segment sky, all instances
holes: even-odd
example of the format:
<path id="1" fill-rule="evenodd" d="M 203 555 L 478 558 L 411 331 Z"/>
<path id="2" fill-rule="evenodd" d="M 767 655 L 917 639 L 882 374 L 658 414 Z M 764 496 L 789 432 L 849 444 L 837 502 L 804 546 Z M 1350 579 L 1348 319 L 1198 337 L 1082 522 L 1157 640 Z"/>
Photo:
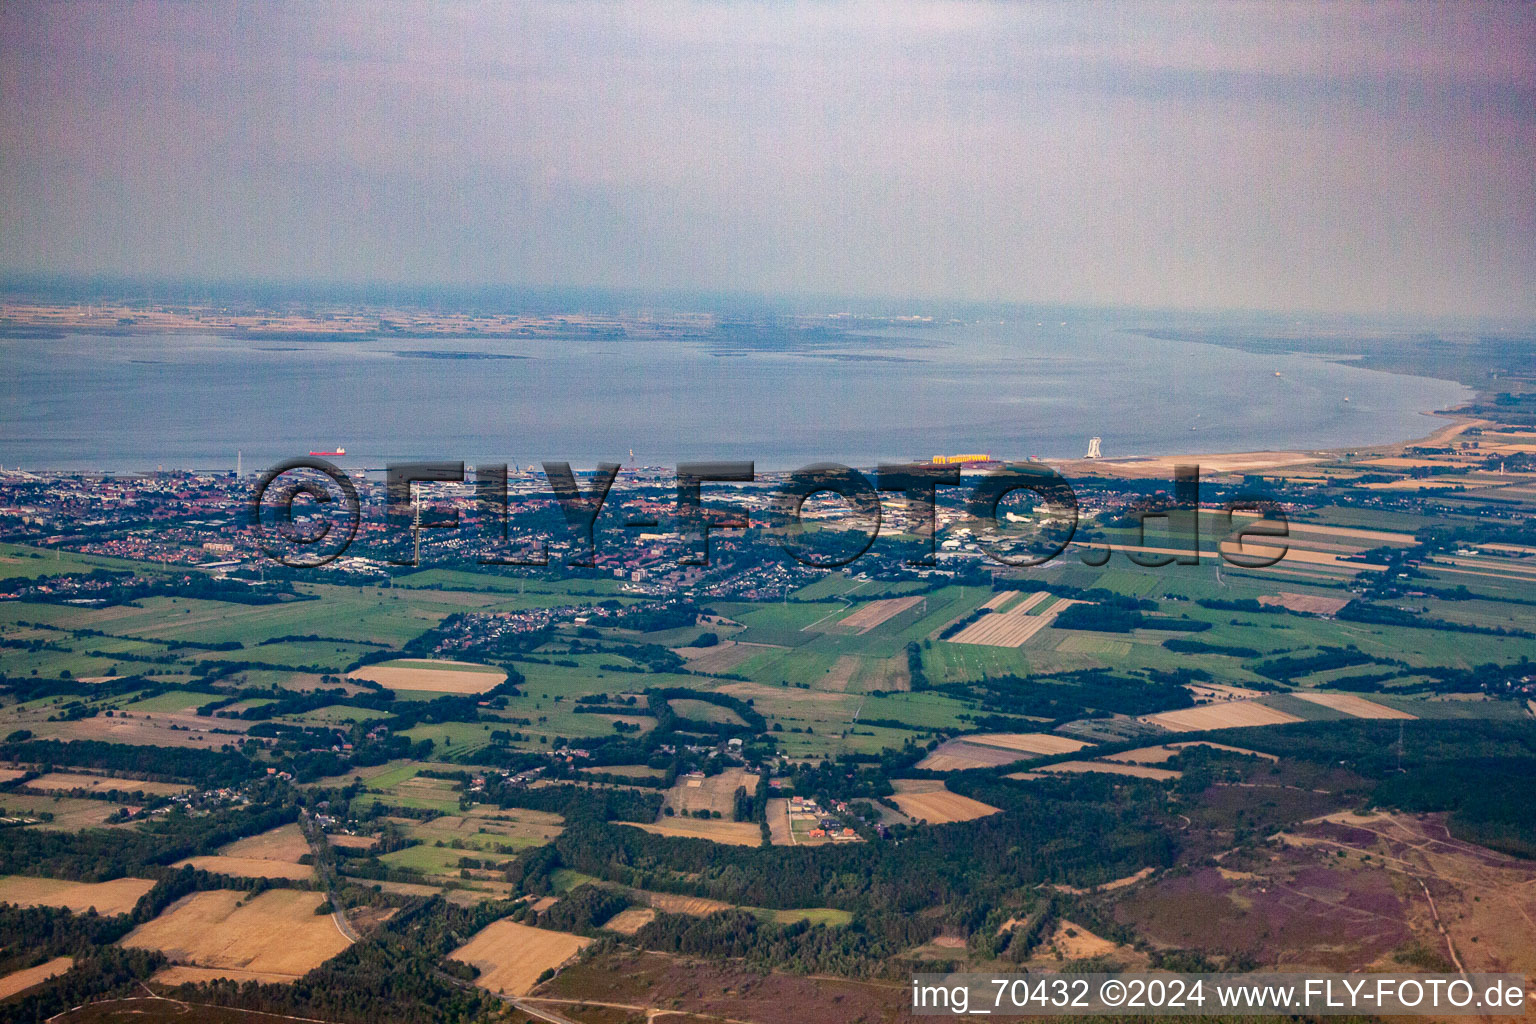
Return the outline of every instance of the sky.
<path id="1" fill-rule="evenodd" d="M 1536 316 L 1536 5 L 1171 4 L 645 3 L 34 3 L 0 0 L 0 272 L 435 285 L 504 285 L 1426 315 Z"/>

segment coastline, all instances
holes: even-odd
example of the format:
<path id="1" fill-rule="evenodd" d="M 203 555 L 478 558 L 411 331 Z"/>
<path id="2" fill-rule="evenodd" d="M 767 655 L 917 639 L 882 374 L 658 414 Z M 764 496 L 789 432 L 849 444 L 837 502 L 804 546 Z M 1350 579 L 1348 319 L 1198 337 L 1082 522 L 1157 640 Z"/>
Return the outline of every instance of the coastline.
<path id="1" fill-rule="evenodd" d="M 1177 465 L 1198 465 L 1203 473 L 1231 474 L 1319 465 L 1363 455 L 1380 457 L 1394 455 L 1413 447 L 1440 447 L 1473 427 L 1490 425 L 1491 421 L 1452 410 L 1423 413 L 1428 416 L 1449 418 L 1453 421 L 1421 437 L 1385 444 L 1299 451 L 1270 450 L 1226 453 L 1183 453 L 1175 455 L 1131 456 L 1100 460 L 1043 460 L 1065 475 L 1093 476 L 1122 479 L 1171 478 Z"/>
<path id="2" fill-rule="evenodd" d="M 289 317 L 279 323 L 256 314 L 225 314 L 218 317 L 197 317 L 190 312 L 146 311 L 109 306 L 94 308 L 84 317 L 79 307 L 41 307 L 12 303 L 4 306 L 5 321 L 13 325 L 8 337 L 25 338 L 32 332 L 56 330 L 106 336 L 181 334 L 212 334 L 252 341 L 285 338 L 300 341 L 329 340 L 338 342 L 389 339 L 429 334 L 436 340 L 454 339 L 469 344 L 508 337 L 490 328 L 517 325 L 516 335 L 522 340 L 550 340 L 558 336 L 587 334 L 603 326 L 624 325 L 631 330 L 637 326 L 623 317 L 599 317 L 579 314 L 476 317 L 463 314 L 416 315 L 388 321 L 394 333 L 379 332 L 380 310 L 367 315 L 355 310 L 338 322 L 321 315 Z M 1393 411 L 1392 427 L 1374 432 L 1376 438 L 1398 434 L 1420 435 L 1365 445 L 1333 445 L 1317 448 L 1299 446 L 1199 452 L 1181 451 L 1174 447 L 1195 437 L 1162 437 L 1148 446 L 1155 453 L 1161 447 L 1166 454 L 1116 454 L 1106 459 L 1092 460 L 1062 456 L 1043 458 L 1043 462 L 1075 475 L 1130 478 L 1170 476 L 1174 465 L 1196 462 L 1215 474 L 1285 470 L 1346 458 L 1353 454 L 1389 454 L 1410 446 L 1443 444 L 1478 422 L 1467 412 L 1458 412 L 1477 398 L 1404 393 L 1382 406 Z M 231 453 L 202 450 L 199 442 L 191 458 L 159 455 L 95 458 L 78 447 L 75 452 L 85 465 L 110 465 L 135 468 L 83 469 L 66 459 L 46 459 L 56 467 L 31 471 L 42 473 L 149 473 L 161 468 L 190 472 L 222 472 L 231 467 L 218 465 Z M 1469 386 L 1444 374 L 1406 371 L 1396 367 L 1368 367 L 1369 371 L 1399 377 L 1415 377 L 1457 385 L 1465 396 Z M 1253 429 L 1228 435 L 1227 440 L 1239 445 L 1283 439 L 1287 431 L 1270 426 L 1262 431 Z M 664 325 L 652 323 L 643 326 L 657 336 L 673 337 L 672 331 L 686 323 L 690 333 L 705 325 L 705 321 L 680 316 Z M 881 443 L 879 430 L 854 446 L 880 455 L 879 448 L 914 446 L 909 436 L 893 444 L 894 433 Z M 800 465 L 793 455 L 762 458 L 759 451 L 758 467 L 763 472 L 791 471 Z M 1354 363 L 1358 356 L 1294 350 L 1285 354 L 1322 362 Z M 38 437 L 27 437 L 17 429 L 18 450 L 6 453 L 5 462 L 13 464 L 39 463 L 20 450 L 30 442 L 35 448 Z M 365 445 L 354 446 L 368 465 L 380 465 L 379 449 L 389 450 L 387 438 L 375 438 L 371 455 L 365 453 Z M 1421 436 L 1411 422 L 1414 414 L 1435 416 L 1445 421 Z M 1208 339 L 1179 338 L 1182 343 L 1216 349 L 1246 351 L 1241 345 L 1222 344 Z M 422 350 L 440 359 L 490 358 L 490 355 Z M 266 461 L 257 443 L 244 445 L 248 465 Z M 1313 431 L 1310 438 L 1327 444 L 1348 430 Z M 1449 404 L 1462 403 L 1447 411 L 1424 409 L 1433 402 Z M 968 447 L 966 440 L 951 441 L 964 451 L 989 450 L 985 447 Z M 113 314 L 135 312 L 129 324 L 114 320 Z M 1043 445 L 1044 450 L 1061 452 L 1064 444 Z M 237 450 L 243 446 L 236 440 L 226 440 L 226 447 Z M 1202 435 L 1213 441 L 1221 432 L 1207 431 Z M 925 462 L 919 449 L 908 456 Z M 1023 450 L 1003 456 L 1023 459 Z M 1085 422 L 1084 433 L 1097 433 Z M 172 443 L 169 448 L 191 447 Z M 75 428 L 95 426 L 88 422 Z"/>

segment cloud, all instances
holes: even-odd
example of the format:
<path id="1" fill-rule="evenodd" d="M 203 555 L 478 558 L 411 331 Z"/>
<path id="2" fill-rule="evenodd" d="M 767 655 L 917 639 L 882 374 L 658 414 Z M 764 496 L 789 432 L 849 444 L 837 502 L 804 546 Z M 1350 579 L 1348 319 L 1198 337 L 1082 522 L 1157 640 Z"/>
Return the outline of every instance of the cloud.
<path id="1" fill-rule="evenodd" d="M 883 3 L 408 5 L 121 4 L 0 6 L 0 261 L 11 270 L 451 283 L 514 283 L 1190 306 L 1536 314 L 1536 15 L 1531 7 L 1386 5 L 1078 6 Z"/>

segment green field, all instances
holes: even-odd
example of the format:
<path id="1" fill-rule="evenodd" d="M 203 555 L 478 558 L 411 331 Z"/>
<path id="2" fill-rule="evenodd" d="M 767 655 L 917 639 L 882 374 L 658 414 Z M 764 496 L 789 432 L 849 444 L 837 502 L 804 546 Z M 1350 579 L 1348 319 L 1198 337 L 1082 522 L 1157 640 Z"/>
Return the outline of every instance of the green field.
<path id="1" fill-rule="evenodd" d="M 122 705 L 122 709 L 131 713 L 172 713 L 186 711 L 218 699 L 217 695 L 201 692 L 178 690 L 172 690 L 154 697 Z"/>

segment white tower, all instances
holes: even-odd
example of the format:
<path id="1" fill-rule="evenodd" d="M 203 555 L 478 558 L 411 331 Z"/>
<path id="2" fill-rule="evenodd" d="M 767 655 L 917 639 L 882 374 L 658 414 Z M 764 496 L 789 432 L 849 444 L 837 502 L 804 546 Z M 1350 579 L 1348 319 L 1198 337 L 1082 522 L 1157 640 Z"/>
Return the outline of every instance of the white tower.
<path id="1" fill-rule="evenodd" d="M 421 508 L 419 500 L 413 506 L 413 537 L 414 549 L 412 566 L 420 567 L 420 541 L 421 519 Z"/>
<path id="2" fill-rule="evenodd" d="M 1101 438 L 1096 436 L 1090 438 L 1088 451 L 1084 458 L 1087 459 L 1096 459 L 1101 458 Z"/>

